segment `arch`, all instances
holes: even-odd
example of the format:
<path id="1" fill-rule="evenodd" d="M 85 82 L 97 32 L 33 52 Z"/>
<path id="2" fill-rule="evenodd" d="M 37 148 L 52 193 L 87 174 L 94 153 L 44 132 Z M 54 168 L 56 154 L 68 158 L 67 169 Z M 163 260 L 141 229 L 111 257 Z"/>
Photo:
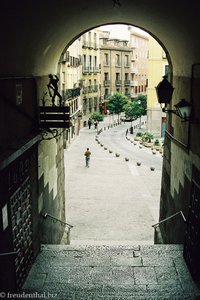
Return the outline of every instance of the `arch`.
<path id="1" fill-rule="evenodd" d="M 12 5 L 5 3 L 1 10 L 0 16 L 1 32 L 2 30 L 1 40 L 2 44 L 7 46 L 1 48 L 1 55 L 0 59 L 2 75 L 10 75 L 14 74 L 23 75 L 32 75 L 37 76 L 46 75 L 56 70 L 56 65 L 60 54 L 65 46 L 82 32 L 86 31 L 90 28 L 98 27 L 102 24 L 116 23 L 133 24 L 149 32 L 167 47 L 176 74 L 182 76 L 190 75 L 192 63 L 197 62 L 200 55 L 198 49 L 197 44 L 199 39 L 196 30 L 198 26 L 199 15 L 198 4 L 194 4 L 187 7 L 182 7 L 180 13 L 180 5 L 178 0 L 167 3 L 164 8 L 162 3 L 158 0 L 154 5 L 147 0 L 136 3 L 130 0 L 121 0 L 121 7 L 113 6 L 113 1 L 103 0 L 100 2 L 89 0 L 85 3 L 78 0 L 72 1 L 62 1 L 58 4 L 51 0 L 46 0 L 39 4 L 34 1 L 17 3 L 13 1 Z M 188 55 L 188 46 L 192 44 L 190 51 L 190 55 Z"/>
<path id="2" fill-rule="evenodd" d="M 96 28 L 101 27 L 99 26 L 109 25 L 129 25 L 135 27 L 144 31 L 153 37 L 158 43 L 161 46 L 165 53 L 169 64 L 170 76 L 172 78 L 173 71 L 173 67 L 171 57 L 166 45 L 156 36 L 151 32 L 143 27 L 135 25 L 136 24 L 124 23 L 119 23 L 116 22 L 112 23 L 107 23 L 101 24 L 98 26 L 95 26 L 87 29 L 80 33 L 76 36 L 70 41 L 67 44 L 64 48 L 61 53 L 64 53 L 72 43 L 85 33 Z"/>

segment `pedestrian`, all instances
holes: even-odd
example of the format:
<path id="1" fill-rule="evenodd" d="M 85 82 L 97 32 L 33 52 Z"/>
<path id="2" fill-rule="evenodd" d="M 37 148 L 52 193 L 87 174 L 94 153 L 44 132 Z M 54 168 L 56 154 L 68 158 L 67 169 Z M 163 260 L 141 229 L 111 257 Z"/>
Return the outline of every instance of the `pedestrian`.
<path id="1" fill-rule="evenodd" d="M 85 156 L 86 163 L 86 167 L 90 168 L 89 167 L 89 165 L 91 153 L 88 147 L 84 154 Z"/>
<path id="2" fill-rule="evenodd" d="M 95 129 L 97 129 L 98 123 L 96 120 L 94 123 Z"/>
<path id="3" fill-rule="evenodd" d="M 89 130 L 91 128 L 92 122 L 91 117 L 90 119 L 89 117 L 88 122 Z"/>

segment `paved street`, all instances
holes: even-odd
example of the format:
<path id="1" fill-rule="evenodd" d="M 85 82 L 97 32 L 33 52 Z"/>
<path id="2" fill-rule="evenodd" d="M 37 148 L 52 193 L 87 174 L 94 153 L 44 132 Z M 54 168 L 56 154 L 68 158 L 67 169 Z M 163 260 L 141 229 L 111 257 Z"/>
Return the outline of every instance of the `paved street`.
<path id="1" fill-rule="evenodd" d="M 126 130 L 130 127 L 130 123 L 126 123 L 107 130 L 110 122 L 109 118 L 105 118 L 104 122 L 100 122 L 99 129 L 103 128 L 102 134 L 98 135 L 103 147 L 95 139 L 96 135 L 96 131 L 93 126 L 90 130 L 86 127 L 82 129 L 79 136 L 68 148 L 65 153 L 66 183 L 66 210 L 67 212 L 66 221 L 75 226 L 71 231 L 71 243 L 87 243 L 103 241 L 114 243 L 120 241 L 153 244 L 153 229 L 151 225 L 158 221 L 162 158 L 160 153 L 153 155 L 151 150 L 144 147 L 140 149 L 139 144 L 135 145 L 126 139 Z M 83 154 L 88 146 L 92 152 L 90 164 L 90 168 L 85 168 L 85 159 Z M 150 166 L 155 166 L 155 171 L 150 171 Z M 137 166 L 136 161 L 142 162 L 141 166 Z M 114 156 L 117 151 L 121 155 L 118 157 Z M 129 157 L 129 161 L 125 161 L 125 157 Z M 133 139 L 133 135 L 128 136 Z M 109 150 L 113 151 L 111 154 Z"/>

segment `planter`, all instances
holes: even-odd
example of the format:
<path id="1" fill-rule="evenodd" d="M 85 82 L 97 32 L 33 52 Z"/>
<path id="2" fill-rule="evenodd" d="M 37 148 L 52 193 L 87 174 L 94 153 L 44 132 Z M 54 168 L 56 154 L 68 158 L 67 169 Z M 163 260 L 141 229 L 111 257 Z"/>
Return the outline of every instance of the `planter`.
<path id="1" fill-rule="evenodd" d="M 158 151 L 160 150 L 160 146 L 154 146 L 154 148 L 157 152 Z"/>
<path id="2" fill-rule="evenodd" d="M 156 168 L 151 166 L 150 169 L 152 171 L 156 170 L 154 169 Z"/>
<path id="3" fill-rule="evenodd" d="M 152 142 L 144 142 L 144 146 L 146 147 L 150 147 L 148 148 L 152 147 L 153 143 L 152 145 Z"/>
<path id="4" fill-rule="evenodd" d="M 104 150 L 107 150 L 107 147 L 104 147 Z"/>
<path id="5" fill-rule="evenodd" d="M 121 155 L 119 153 L 115 153 L 115 156 L 118 157 Z"/>
<path id="6" fill-rule="evenodd" d="M 157 153 L 156 150 L 152 150 L 152 154 L 156 155 L 155 154 Z"/>
<path id="7" fill-rule="evenodd" d="M 141 145 L 139 145 L 139 148 L 142 149 L 144 147 Z"/>
<path id="8" fill-rule="evenodd" d="M 129 161 L 129 158 L 125 158 L 125 161 Z"/>
<path id="9" fill-rule="evenodd" d="M 137 136 L 133 139 L 136 141 L 141 141 L 142 137 L 137 137 Z"/>
<path id="10" fill-rule="evenodd" d="M 138 167 L 139 166 L 141 165 L 141 162 L 138 162 L 136 163 Z"/>
<path id="11" fill-rule="evenodd" d="M 110 150 L 109 149 L 109 153 L 112 153 L 114 151 Z"/>

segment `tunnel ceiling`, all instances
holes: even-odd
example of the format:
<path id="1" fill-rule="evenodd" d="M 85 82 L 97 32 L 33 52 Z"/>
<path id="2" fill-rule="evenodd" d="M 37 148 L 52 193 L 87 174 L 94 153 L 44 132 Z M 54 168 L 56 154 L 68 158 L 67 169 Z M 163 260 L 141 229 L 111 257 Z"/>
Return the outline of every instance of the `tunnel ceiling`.
<path id="1" fill-rule="evenodd" d="M 188 6 L 177 0 L 167 2 L 143 0 L 138 1 L 128 0 L 120 0 L 120 5 L 113 5 L 113 0 L 103 0 L 99 1 L 91 0 L 82 1 L 74 0 L 68 0 L 54 1 L 50 0 L 34 1 L 19 1 L 14 0 L 5 2 L 0 11 L 1 33 L 1 54 L 0 58 L 1 72 L 1 76 L 10 76 L 15 75 L 24 76 L 35 75 L 40 76 L 45 75 L 51 72 L 56 72 L 58 60 L 63 49 L 84 32 L 90 29 L 104 24 L 119 23 L 129 24 L 140 27 L 156 37 L 159 42 L 165 46 L 171 58 L 175 74 L 182 76 L 189 75 L 192 63 L 199 62 L 200 58 L 199 44 L 200 38 L 199 20 L 200 18 L 200 5 L 193 0 L 188 2 Z"/>

